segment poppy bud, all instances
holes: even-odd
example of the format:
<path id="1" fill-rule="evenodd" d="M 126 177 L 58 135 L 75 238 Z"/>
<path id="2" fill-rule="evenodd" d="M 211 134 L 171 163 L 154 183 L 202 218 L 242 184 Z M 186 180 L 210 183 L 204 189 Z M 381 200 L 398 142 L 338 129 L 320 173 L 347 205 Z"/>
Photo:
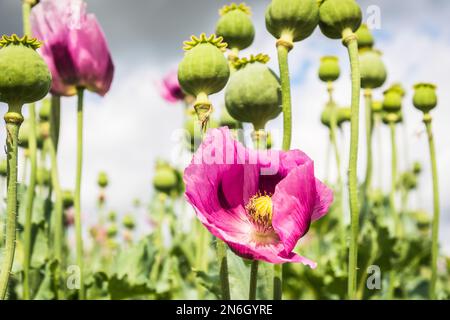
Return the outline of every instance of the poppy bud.
<path id="1" fill-rule="evenodd" d="M 333 82 L 337 80 L 339 78 L 340 74 L 340 70 L 339 61 L 337 57 L 333 56 L 325 56 L 321 58 L 321 60 L 318 74 L 321 81 L 326 82 Z"/>
<path id="2" fill-rule="evenodd" d="M 352 32 L 356 32 L 360 26 L 362 21 L 362 13 L 359 6 L 355 0 L 319 0 L 320 5 L 319 14 L 319 26 L 323 34 L 329 38 L 334 39 L 339 39 L 344 37 L 343 32 L 350 29 Z"/>
<path id="3" fill-rule="evenodd" d="M 51 84 L 51 75 L 47 65 L 36 50 L 41 44 L 35 39 L 30 39 L 26 36 L 20 38 L 14 34 L 11 36 L 3 36 L 0 41 L 0 46 L 3 47 L 0 51 L 0 101 L 4 102 L 10 105 L 22 106 L 23 104 L 36 102 L 44 97 L 49 91 Z"/>
<path id="4" fill-rule="evenodd" d="M 0 161 L 0 176 L 5 177 L 7 176 L 7 163 L 6 159 L 4 159 Z"/>
<path id="5" fill-rule="evenodd" d="M 25 120 L 21 125 L 19 131 L 18 145 L 26 150 L 29 146 L 29 138 L 30 124 L 28 120 Z M 40 150 L 43 146 L 43 140 L 42 131 L 37 129 L 36 131 L 37 146 Z"/>
<path id="6" fill-rule="evenodd" d="M 372 104 L 372 111 L 373 113 L 377 113 L 377 114 L 382 112 L 383 108 L 383 102 L 381 101 L 373 101 Z"/>
<path id="7" fill-rule="evenodd" d="M 266 10 L 265 19 L 267 29 L 274 37 L 288 42 L 287 44 L 292 46 L 292 42 L 297 42 L 308 38 L 313 32 L 317 26 L 319 19 L 319 8 L 316 0 L 272 0 Z"/>
<path id="8" fill-rule="evenodd" d="M 375 50 L 369 49 L 360 50 L 360 56 L 359 54 L 360 61 L 361 83 L 361 87 L 365 89 L 373 89 L 381 87 L 385 82 L 387 78 L 387 73 L 386 68 L 381 58 L 381 52 Z"/>
<path id="9" fill-rule="evenodd" d="M 403 188 L 407 190 L 412 190 L 416 188 L 417 186 L 417 179 L 414 173 L 412 172 L 404 172 L 400 177 L 400 183 Z"/>
<path id="10" fill-rule="evenodd" d="M 109 183 L 107 174 L 104 172 L 100 172 L 98 176 L 98 178 L 97 182 L 99 187 L 102 188 L 106 188 L 108 186 L 108 182 Z"/>
<path id="11" fill-rule="evenodd" d="M 46 122 L 50 120 L 51 104 L 51 103 L 50 99 L 47 98 L 42 100 L 42 105 L 40 109 L 39 110 L 39 119 L 44 122 Z"/>
<path id="12" fill-rule="evenodd" d="M 280 83 L 279 79 L 272 70 L 267 67 L 265 63 L 270 59 L 267 55 L 260 54 L 241 59 L 235 63 L 236 71 L 232 76 L 225 92 L 225 99 L 226 107 L 231 116 L 241 122 L 247 122 L 253 124 L 255 131 L 263 129 L 268 121 L 277 117 L 282 112 L 281 103 L 281 96 Z"/>
<path id="13" fill-rule="evenodd" d="M 117 235 L 118 231 L 118 229 L 116 224 L 111 224 L 109 227 L 108 225 L 107 232 L 106 231 L 108 238 L 113 238 Z"/>
<path id="14" fill-rule="evenodd" d="M 422 171 L 422 166 L 420 162 L 414 162 L 413 167 L 413 172 L 415 175 L 419 175 Z"/>
<path id="15" fill-rule="evenodd" d="M 67 209 L 73 207 L 74 203 L 74 195 L 72 191 L 70 190 L 64 190 L 62 195 L 63 199 L 63 205 L 64 209 Z"/>
<path id="16" fill-rule="evenodd" d="M 416 212 L 412 212 L 411 215 L 416 222 L 416 225 L 420 232 L 428 233 L 429 229 L 431 225 L 431 221 L 430 216 L 427 212 L 423 211 L 414 211 Z"/>
<path id="17" fill-rule="evenodd" d="M 321 123 L 325 126 L 329 128 L 331 127 L 331 113 L 334 111 L 328 106 L 330 105 L 326 105 L 324 109 L 321 114 Z"/>
<path id="18" fill-rule="evenodd" d="M 111 222 L 115 222 L 117 218 L 117 213 L 114 211 L 110 211 L 112 212 L 109 212 L 108 216 L 108 220 Z"/>
<path id="19" fill-rule="evenodd" d="M 135 222 L 134 218 L 130 215 L 125 215 L 122 222 L 124 227 L 127 229 L 132 230 L 135 228 Z"/>
<path id="20" fill-rule="evenodd" d="M 36 183 L 41 186 L 48 186 L 50 185 L 51 177 L 49 170 L 48 170 L 44 168 L 38 168 L 37 172 L 36 173 Z"/>
<path id="21" fill-rule="evenodd" d="M 386 200 L 386 198 L 383 193 L 382 190 L 378 189 L 374 190 L 369 193 L 369 197 L 371 201 L 374 205 L 375 207 L 379 207 L 383 206 Z"/>
<path id="22" fill-rule="evenodd" d="M 228 45 L 228 48 L 232 50 L 241 50 L 245 49 L 251 45 L 254 39 L 255 31 L 252 21 L 250 18 L 251 12 L 250 8 L 243 3 L 239 4 L 234 3 L 224 6 L 219 12 L 221 17 L 216 26 L 216 32 L 217 36 L 221 36 Z"/>
<path id="23" fill-rule="evenodd" d="M 155 175 L 153 179 L 153 185 L 156 190 L 162 193 L 169 194 L 177 187 L 178 179 L 176 172 L 168 165 L 163 165 L 156 168 Z"/>
<path id="24" fill-rule="evenodd" d="M 361 49 L 366 49 L 364 48 L 372 49 L 374 44 L 374 38 L 367 25 L 363 23 L 355 33 L 357 37 L 358 41 L 358 48 Z"/>
<path id="25" fill-rule="evenodd" d="M 436 107 L 437 103 L 436 87 L 434 84 L 426 83 L 419 83 L 414 86 L 414 90 L 415 90 L 413 99 L 413 103 L 416 108 L 421 111 L 425 113 L 429 113 L 433 109 Z"/>

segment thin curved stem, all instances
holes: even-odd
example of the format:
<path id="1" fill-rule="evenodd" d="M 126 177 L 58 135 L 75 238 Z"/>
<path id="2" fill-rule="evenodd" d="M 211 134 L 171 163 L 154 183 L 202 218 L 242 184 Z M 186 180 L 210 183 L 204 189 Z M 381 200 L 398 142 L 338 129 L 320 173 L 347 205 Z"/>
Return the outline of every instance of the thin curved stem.
<path id="1" fill-rule="evenodd" d="M 6 237 L 5 244 L 0 271 L 0 299 L 4 300 L 6 297 L 8 285 L 14 259 L 15 252 L 16 236 L 17 214 L 17 166 L 18 134 L 21 122 L 23 121 L 22 115 L 16 110 L 11 111 L 11 107 L 5 116 L 6 126 L 7 165 L 7 170 L 8 174 L 7 183 L 7 197 L 6 220 Z"/>
<path id="2" fill-rule="evenodd" d="M 432 128 L 431 117 L 428 117 L 430 121 L 424 121 L 426 126 L 429 144 L 429 149 L 433 183 L 433 209 L 432 234 L 432 247 L 431 268 L 432 272 L 429 293 L 430 299 L 436 299 L 436 295 L 437 271 L 437 263 L 439 251 L 438 244 L 439 246 L 439 225 L 440 219 L 439 196 L 439 191 L 438 176 L 436 156 L 435 145 L 433 133 Z"/>
<path id="3" fill-rule="evenodd" d="M 398 211 L 397 213 L 395 197 L 396 196 L 397 180 L 397 157 L 396 134 L 396 126 L 395 122 L 390 122 L 389 125 L 390 128 L 391 142 L 391 188 L 389 198 L 390 208 L 392 216 L 394 220 L 394 230 L 397 237 L 401 236 L 401 226 Z"/>
<path id="4" fill-rule="evenodd" d="M 373 125 L 374 119 L 373 121 L 372 104 L 372 93 L 370 89 L 365 90 L 365 113 L 366 135 L 366 144 L 367 148 L 366 153 L 366 172 L 364 186 L 364 193 L 365 201 L 367 201 L 368 194 L 371 188 L 372 177 L 373 167 L 372 139 L 373 131 Z"/>
<path id="5" fill-rule="evenodd" d="M 24 275 L 23 280 L 23 300 L 29 300 L 31 295 L 30 288 L 30 275 L 31 249 L 32 217 L 36 183 L 37 161 L 37 149 L 36 126 L 36 120 L 35 103 L 29 105 L 29 121 L 30 129 L 28 139 L 28 145 L 30 164 L 30 178 L 26 196 L 26 209 L 24 229 L 24 254 L 23 271 Z M 22 8 L 23 29 L 24 35 L 31 35 L 31 29 L 29 15 L 30 17 L 31 6 L 28 1 L 23 1 Z"/>
<path id="6" fill-rule="evenodd" d="M 29 120 L 30 130 L 28 140 L 29 138 L 29 148 L 28 146 L 30 163 L 30 174 L 26 197 L 26 209 L 24 231 L 24 261 L 23 298 L 26 300 L 30 299 L 30 277 L 29 277 L 31 257 L 31 249 L 32 245 L 31 241 L 32 227 L 32 218 L 36 184 L 37 162 L 37 152 L 36 129 L 36 117 L 35 104 L 29 104 Z"/>
<path id="7" fill-rule="evenodd" d="M 358 191 L 357 170 L 359 134 L 359 111 L 361 83 L 359 63 L 358 46 L 356 37 L 351 30 L 345 30 L 343 34 L 344 42 L 348 50 L 351 69 L 352 97 L 351 102 L 351 127 L 350 150 L 348 176 L 348 181 L 349 197 L 351 217 L 351 236 L 349 258 L 348 295 L 349 299 L 355 299 L 357 288 L 357 266 L 358 246 L 359 224 L 359 210 Z"/>
<path id="8" fill-rule="evenodd" d="M 257 284 L 258 273 L 258 269 L 259 261 L 257 260 L 253 260 L 251 264 L 250 280 L 249 293 L 249 300 L 256 300 Z"/>
<path id="9" fill-rule="evenodd" d="M 85 299 L 84 277 L 83 245 L 81 215 L 81 180 L 82 170 L 83 148 L 83 108 L 84 88 L 78 88 L 77 93 L 78 98 L 77 111 L 77 151 L 76 174 L 76 181 L 74 197 L 75 215 L 76 250 L 77 262 L 79 269 L 80 280 L 79 299 L 81 300 Z"/>
<path id="10" fill-rule="evenodd" d="M 277 48 L 279 67 L 280 73 L 281 89 L 282 97 L 283 119 L 283 140 L 282 144 L 283 150 L 289 150 L 291 145 L 292 129 L 292 123 L 291 96 L 290 81 L 288 61 L 288 56 L 289 48 L 283 45 L 278 45 Z"/>

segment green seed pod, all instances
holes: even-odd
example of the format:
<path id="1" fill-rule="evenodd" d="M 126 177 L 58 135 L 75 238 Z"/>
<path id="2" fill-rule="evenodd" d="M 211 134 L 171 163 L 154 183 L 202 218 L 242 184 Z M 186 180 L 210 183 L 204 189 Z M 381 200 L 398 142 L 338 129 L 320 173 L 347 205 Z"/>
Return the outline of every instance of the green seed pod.
<path id="1" fill-rule="evenodd" d="M 319 79 L 324 82 L 333 82 L 337 80 L 339 78 L 340 74 L 340 70 L 339 61 L 337 57 L 333 56 L 325 56 L 321 58 L 321 59 L 318 76 L 319 74 Z"/>
<path id="2" fill-rule="evenodd" d="M 36 174 L 36 183 L 41 186 L 49 186 L 51 181 L 51 178 L 50 171 L 44 168 L 38 168 Z"/>
<path id="3" fill-rule="evenodd" d="M 74 195 L 72 191 L 70 190 L 64 190 L 62 195 L 63 199 L 63 205 L 64 209 L 67 209 L 73 207 L 74 203 Z"/>
<path id="4" fill-rule="evenodd" d="M 153 185 L 156 190 L 162 193 L 169 194 L 177 187 L 178 181 L 178 177 L 174 169 L 167 165 L 157 165 L 157 166 L 153 180 Z"/>
<path id="5" fill-rule="evenodd" d="M 415 211 L 411 213 L 412 218 L 416 221 L 416 225 L 419 230 L 424 233 L 429 231 L 431 224 L 431 220 L 430 216 L 427 212 L 423 211 Z"/>
<path id="6" fill-rule="evenodd" d="M 419 83 L 414 86 L 414 90 L 415 90 L 413 98 L 413 103 L 416 108 L 424 113 L 428 113 L 437 106 L 437 100 L 436 87 L 434 84 L 426 83 Z"/>
<path id="7" fill-rule="evenodd" d="M 265 64 L 270 58 L 266 55 L 259 54 L 255 56 L 251 55 L 249 59 L 245 58 L 241 59 L 235 63 L 236 71 L 232 76 L 225 92 L 225 99 L 226 107 L 231 116 L 241 122 L 247 122 L 253 124 L 255 131 L 264 129 L 267 122 L 277 117 L 282 112 L 281 103 L 281 97 L 280 80 L 272 70 L 268 68 Z"/>
<path id="8" fill-rule="evenodd" d="M 124 227 L 127 229 L 132 230 L 135 228 L 135 222 L 134 218 L 130 215 L 125 215 L 122 222 Z"/>
<path id="9" fill-rule="evenodd" d="M 118 228 L 116 224 L 110 224 L 112 225 L 108 226 L 107 230 L 107 234 L 108 238 L 113 238 L 117 235 L 118 231 Z"/>
<path id="10" fill-rule="evenodd" d="M 383 102 L 381 101 L 373 101 L 372 104 L 372 111 L 374 114 L 378 114 L 382 112 L 383 110 Z"/>
<path id="11" fill-rule="evenodd" d="M 182 61 L 180 62 L 178 70 L 178 80 L 183 90 L 187 93 L 196 97 L 194 107 L 203 126 L 207 124 L 209 117 L 212 112 L 212 105 L 208 98 L 208 95 L 216 93 L 222 90 L 227 84 L 230 74 L 229 64 L 223 53 L 228 45 L 222 42 L 223 38 L 212 35 L 207 38 L 205 34 L 201 34 L 199 38 L 192 36 L 190 41 L 184 42 L 184 49 L 186 52 Z"/>
<path id="12" fill-rule="evenodd" d="M 26 150 L 29 146 L 29 139 L 30 125 L 29 120 L 25 120 L 21 125 L 19 131 L 19 138 L 18 145 Z M 42 149 L 44 141 L 44 139 L 42 135 L 42 130 L 39 128 L 36 129 L 36 133 L 37 145 L 38 149 Z"/>
<path id="13" fill-rule="evenodd" d="M 43 121 L 45 122 L 40 122 L 38 125 L 38 130 L 37 139 L 39 139 L 40 138 L 44 140 L 50 137 L 50 125 L 49 121 Z"/>
<path id="14" fill-rule="evenodd" d="M 4 159 L 0 161 L 0 176 L 5 177 L 7 176 L 7 161 L 8 160 Z"/>
<path id="15" fill-rule="evenodd" d="M 20 38 L 14 34 L 9 37 L 4 35 L 0 41 L 0 46 L 3 47 L 0 51 L 0 101 L 4 102 L 10 105 L 19 106 L 37 101 L 46 96 L 49 91 L 51 84 L 51 75 L 47 65 L 42 58 L 35 50 L 41 45 L 36 39 L 30 39 L 26 36 Z"/>
<path id="16" fill-rule="evenodd" d="M 421 163 L 416 161 L 413 165 L 413 169 L 412 170 L 415 175 L 419 175 L 422 171 L 422 167 Z"/>
<path id="17" fill-rule="evenodd" d="M 265 20 L 267 29 L 275 38 L 284 40 L 291 44 L 308 38 L 313 32 L 317 26 L 319 21 L 319 10 L 317 0 L 273 0 L 266 9 Z"/>
<path id="18" fill-rule="evenodd" d="M 232 50 L 242 50 L 248 48 L 253 42 L 255 35 L 255 30 L 251 18 L 250 19 L 251 13 L 250 8 L 243 3 L 239 4 L 232 3 L 232 4 L 224 6 L 219 12 L 221 17 L 216 26 L 216 32 L 217 36 L 221 36 L 228 45 L 228 48 Z"/>
<path id="19" fill-rule="evenodd" d="M 340 127 L 343 124 L 351 121 L 351 108 L 349 107 L 341 107 L 337 109 L 336 117 L 337 121 L 337 125 Z"/>
<path id="20" fill-rule="evenodd" d="M 381 52 L 374 50 L 368 49 L 360 50 L 360 56 L 359 54 L 360 61 L 361 83 L 361 87 L 365 89 L 373 89 L 381 87 L 385 82 L 387 78 L 387 73 L 386 68 L 381 58 Z"/>
<path id="21" fill-rule="evenodd" d="M 395 85 L 385 91 L 384 90 L 383 110 L 387 112 L 391 112 L 395 113 L 400 111 L 402 107 L 402 101 L 403 97 L 402 93 L 397 85 Z"/>
<path id="22" fill-rule="evenodd" d="M 319 15 L 319 26 L 323 34 L 329 38 L 334 39 L 339 39 L 344 37 L 344 31 L 349 31 L 356 32 L 360 27 L 362 20 L 362 13 L 359 6 L 355 0 L 319 0 L 320 4 Z"/>
<path id="23" fill-rule="evenodd" d="M 110 211 L 108 214 L 108 221 L 113 222 L 115 222 L 117 219 L 117 213 L 114 211 Z"/>
<path id="24" fill-rule="evenodd" d="M 360 49 L 364 49 L 369 48 L 367 49 L 372 49 L 374 45 L 374 38 L 367 25 L 363 23 L 355 33 L 357 37 L 358 41 L 358 48 Z"/>
<path id="25" fill-rule="evenodd" d="M 39 111 L 39 119 L 44 122 L 46 122 L 50 121 L 51 104 L 51 100 L 48 98 L 42 100 L 42 105 Z"/>
<path id="26" fill-rule="evenodd" d="M 412 172 L 404 172 L 400 177 L 400 182 L 402 187 L 406 190 L 412 190 L 416 188 L 417 186 L 417 180 L 416 175 Z"/>
<path id="27" fill-rule="evenodd" d="M 108 186 L 108 182 L 109 183 L 107 174 L 104 172 L 100 172 L 98 176 L 98 178 L 97 182 L 99 187 L 102 188 L 106 188 Z"/>
<path id="28" fill-rule="evenodd" d="M 377 189 L 375 190 L 374 190 L 369 193 L 369 197 L 371 201 L 374 205 L 375 207 L 379 207 L 383 206 L 386 201 L 386 198 L 382 191 L 383 190 Z"/>
<path id="29" fill-rule="evenodd" d="M 221 113 L 221 115 L 219 123 L 220 127 L 226 126 L 227 127 L 230 129 L 237 129 L 241 128 L 241 126 L 240 122 L 233 118 L 229 113 L 226 107 L 223 107 Z"/>
<path id="30" fill-rule="evenodd" d="M 333 111 L 328 104 L 327 104 L 321 114 L 321 119 L 320 119 L 322 124 L 328 128 L 332 127 L 331 126 L 331 116 Z"/>

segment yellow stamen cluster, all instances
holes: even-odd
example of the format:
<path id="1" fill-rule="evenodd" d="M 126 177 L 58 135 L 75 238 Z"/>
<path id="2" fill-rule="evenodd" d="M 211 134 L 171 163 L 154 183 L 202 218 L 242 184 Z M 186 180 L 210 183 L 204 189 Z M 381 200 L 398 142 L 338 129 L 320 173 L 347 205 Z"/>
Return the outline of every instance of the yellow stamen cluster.
<path id="1" fill-rule="evenodd" d="M 270 196 L 265 194 L 263 195 L 257 194 L 252 197 L 246 207 L 247 211 L 254 221 L 260 224 L 267 226 L 271 226 L 272 222 L 273 209 L 272 206 L 272 201 Z"/>
<path id="2" fill-rule="evenodd" d="M 15 34 L 11 35 L 12 36 L 3 35 L 1 39 L 0 40 L 0 46 L 2 47 L 6 47 L 10 45 L 16 45 L 21 44 L 27 47 L 31 48 L 35 50 L 39 48 L 42 44 L 42 43 L 35 38 L 30 38 L 26 35 L 21 38 Z"/>
<path id="3" fill-rule="evenodd" d="M 208 38 L 205 33 L 203 33 L 198 37 L 194 36 L 191 36 L 191 40 L 190 41 L 186 41 L 182 44 L 184 44 L 183 50 L 188 51 L 200 44 L 204 44 L 208 43 L 213 45 L 217 47 L 221 51 L 225 52 L 227 45 L 227 43 L 223 42 L 223 37 L 218 37 L 214 34 L 211 34 Z"/>

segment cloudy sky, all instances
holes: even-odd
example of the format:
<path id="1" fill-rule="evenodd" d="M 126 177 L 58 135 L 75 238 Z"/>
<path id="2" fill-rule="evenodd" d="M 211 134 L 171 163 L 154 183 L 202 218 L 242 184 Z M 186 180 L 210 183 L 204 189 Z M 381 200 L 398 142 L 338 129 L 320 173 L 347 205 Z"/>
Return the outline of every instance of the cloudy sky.
<path id="1" fill-rule="evenodd" d="M 85 146 L 83 192 L 83 207 L 86 217 L 94 212 L 97 193 L 96 178 L 100 170 L 108 171 L 111 182 L 108 192 L 110 207 L 123 213 L 131 209 L 134 198 L 146 201 L 150 198 L 154 160 L 158 158 L 173 159 L 174 142 L 173 134 L 183 124 L 183 113 L 181 105 L 168 105 L 159 97 L 154 84 L 167 71 L 175 69 L 183 54 L 182 44 L 191 34 L 212 33 L 218 17 L 218 8 L 230 1 L 216 0 L 88 0 L 88 10 L 96 14 L 107 36 L 116 66 L 116 75 L 110 92 L 103 100 L 92 94 L 87 95 L 85 121 Z M 375 11 L 380 11 L 380 29 L 374 30 L 377 48 L 384 52 L 383 58 L 389 70 L 389 78 L 386 86 L 400 80 L 408 90 L 404 105 L 406 126 L 399 131 L 400 164 L 403 169 L 416 159 L 424 164 L 424 172 L 420 181 L 420 192 L 412 197 L 411 202 L 413 206 L 431 211 L 431 184 L 427 144 L 420 113 L 413 109 L 411 102 L 412 85 L 422 80 L 437 83 L 439 90 L 440 106 L 433 114 L 438 156 L 443 224 L 442 235 L 449 243 L 450 213 L 450 199 L 446 194 L 450 187 L 449 170 L 450 156 L 449 140 L 450 102 L 450 82 L 450 29 L 448 25 L 450 2 L 446 0 L 360 0 L 366 19 Z M 296 45 L 290 56 L 290 66 L 292 78 L 294 133 L 293 146 L 307 152 L 315 161 L 317 174 L 323 178 L 326 168 L 327 131 L 319 124 L 320 113 L 326 100 L 324 85 L 316 77 L 320 56 L 332 54 L 340 57 L 342 75 L 336 86 L 336 99 L 342 105 L 348 105 L 350 97 L 349 70 L 345 48 L 339 42 L 327 39 L 317 30 L 310 38 Z M 61 146 L 59 157 L 63 186 L 70 189 L 74 183 L 75 155 L 75 98 L 63 99 Z M 265 30 L 263 13 L 270 0 L 247 0 L 247 4 L 252 5 L 256 34 L 255 44 L 242 54 L 265 52 L 273 58 L 270 64 L 277 71 L 274 40 Z M 20 0 L 0 0 L 0 33 L 21 33 Z M 381 134 L 382 148 L 381 156 L 376 160 L 384 163 L 375 175 L 386 177 L 374 180 L 387 190 L 389 184 L 389 134 L 383 127 Z M 360 174 L 364 173 L 365 147 L 362 143 L 360 150 Z M 269 124 L 274 131 L 281 128 L 281 118 Z M 220 94 L 213 98 L 219 108 L 223 102 Z M 375 93 L 376 99 L 381 97 L 381 90 Z M 348 138 L 348 132 L 344 132 L 344 138 Z"/>

